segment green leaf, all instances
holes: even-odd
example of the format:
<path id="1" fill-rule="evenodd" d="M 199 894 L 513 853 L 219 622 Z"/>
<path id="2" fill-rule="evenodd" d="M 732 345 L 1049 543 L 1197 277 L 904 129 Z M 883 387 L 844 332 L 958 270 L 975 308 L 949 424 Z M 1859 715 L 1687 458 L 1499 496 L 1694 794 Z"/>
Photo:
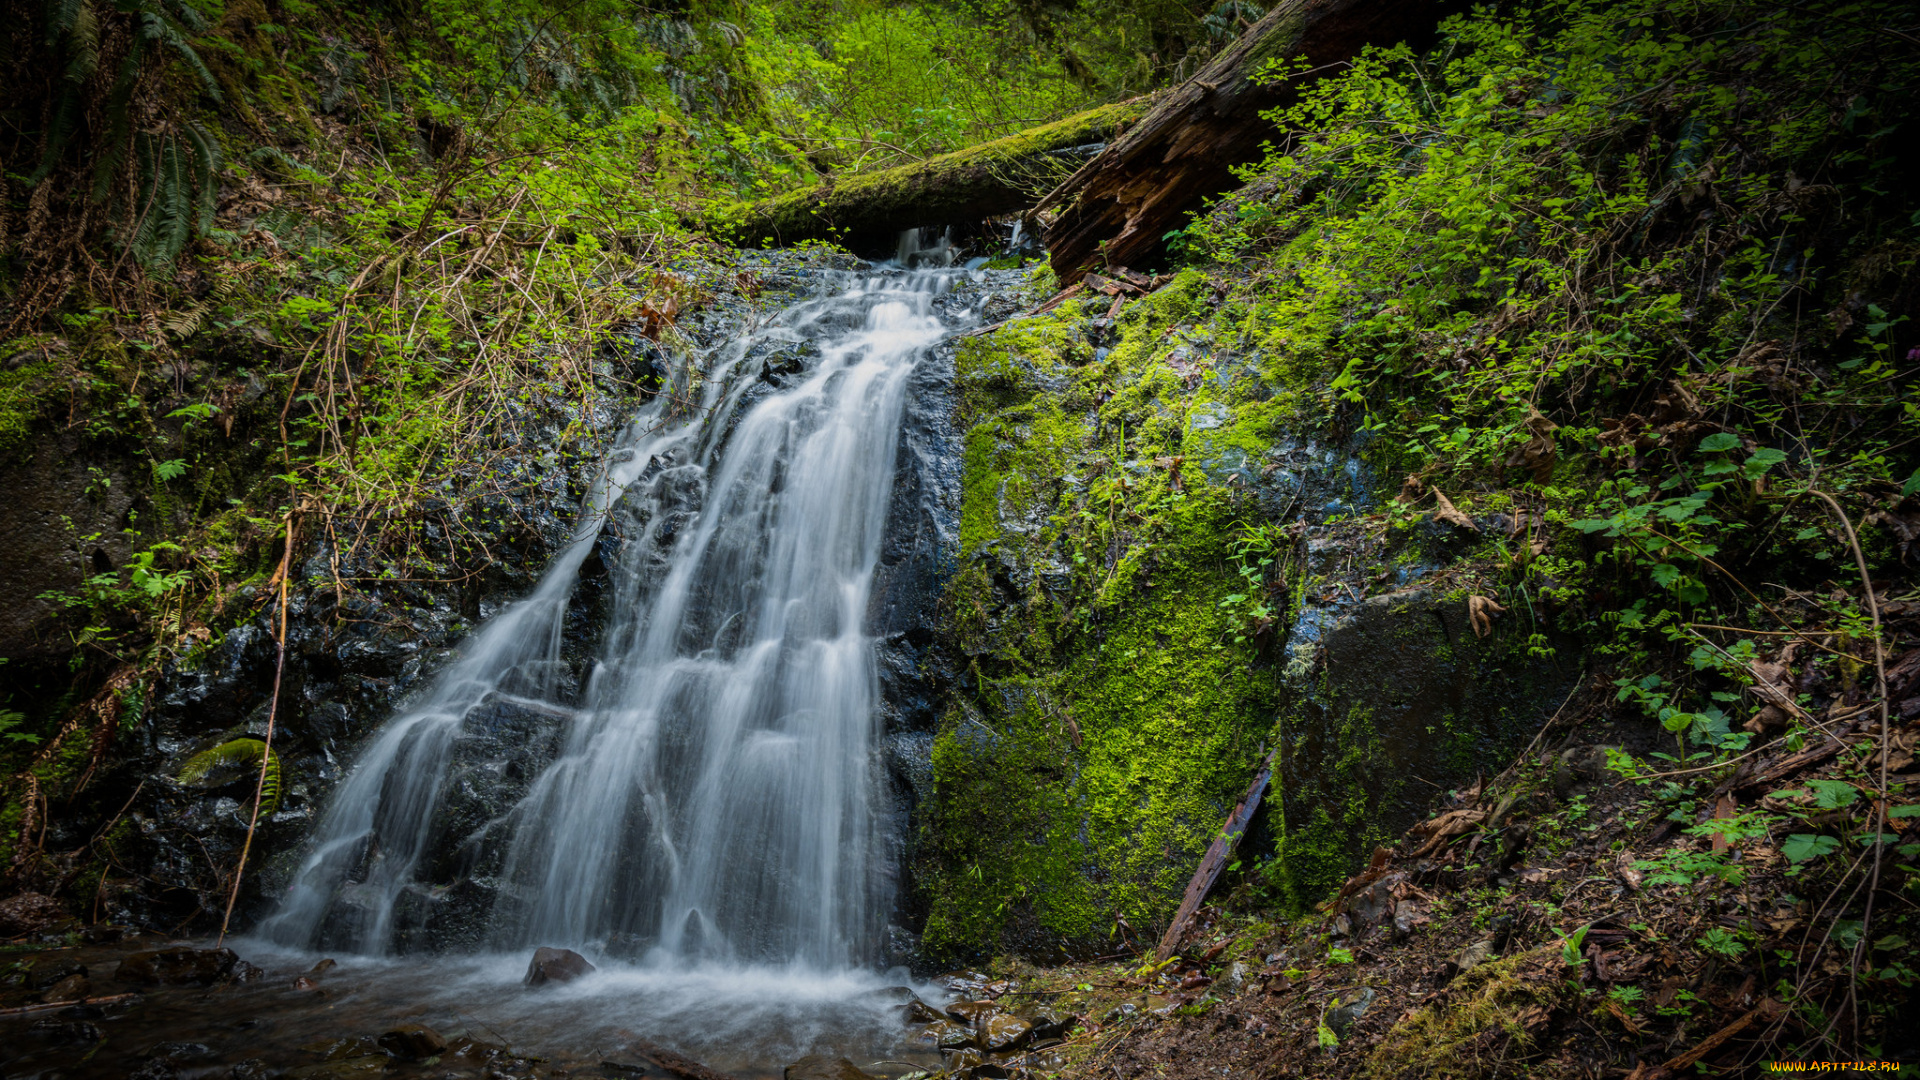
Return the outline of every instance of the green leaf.
<path id="1" fill-rule="evenodd" d="M 1813 834 L 1793 834 L 1781 845 L 1781 853 L 1791 862 L 1798 864 L 1828 855 L 1839 848 L 1839 841 L 1832 836 Z"/>
<path id="2" fill-rule="evenodd" d="M 1887 812 L 1888 818 L 1907 818 L 1920 817 L 1920 804 L 1909 804 L 1890 808 Z"/>
<path id="3" fill-rule="evenodd" d="M 1699 443 L 1699 450 L 1703 452 L 1719 452 L 1734 449 L 1740 445 L 1740 440 L 1738 436 L 1725 432 L 1720 432 L 1708 436 Z"/>
<path id="4" fill-rule="evenodd" d="M 1835 809 L 1849 806 L 1859 799 L 1859 791 L 1852 784 L 1842 781 L 1816 779 L 1806 781 L 1815 798 L 1815 805 L 1822 809 Z"/>

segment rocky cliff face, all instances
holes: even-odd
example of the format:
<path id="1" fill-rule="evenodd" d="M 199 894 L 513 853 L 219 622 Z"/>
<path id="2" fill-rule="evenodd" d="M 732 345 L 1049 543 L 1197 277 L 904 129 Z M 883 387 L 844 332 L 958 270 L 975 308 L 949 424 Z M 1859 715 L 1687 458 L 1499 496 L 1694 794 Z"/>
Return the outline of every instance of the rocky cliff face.
<path id="1" fill-rule="evenodd" d="M 1257 821 L 1231 882 L 1285 908 L 1314 903 L 1372 850 L 1422 817 L 1430 797 L 1516 749 L 1560 699 L 1578 665 L 1551 657 L 1558 639 L 1545 624 L 1471 619 L 1472 594 L 1447 569 L 1506 521 L 1389 520 L 1382 498 L 1400 479 L 1315 372 L 1254 348 L 1224 283 L 1189 272 L 1174 278 L 1067 303 L 961 345 L 956 376 L 965 446 L 960 564 L 948 592 L 942 649 L 956 676 L 932 752 L 935 788 L 918 847 L 929 954 L 961 957 L 1009 947 L 1042 956 L 1109 951 L 1164 924 L 1206 846 L 1266 755 L 1278 750 L 1277 796 Z"/>

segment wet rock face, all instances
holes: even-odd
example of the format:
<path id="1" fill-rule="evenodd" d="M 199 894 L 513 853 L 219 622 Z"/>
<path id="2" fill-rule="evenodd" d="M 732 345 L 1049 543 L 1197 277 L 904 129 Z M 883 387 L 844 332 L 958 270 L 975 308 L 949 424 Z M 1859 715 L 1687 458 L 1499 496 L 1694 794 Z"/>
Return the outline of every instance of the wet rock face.
<path id="1" fill-rule="evenodd" d="M 86 461 L 73 438 L 42 443 L 23 457 L 0 464 L 0 489 L 8 493 L 0 505 L 0 583 L 0 654 L 17 663 L 60 659 L 72 646 L 64 634 L 49 632 L 47 621 L 58 607 L 41 594 L 78 591 L 85 578 L 122 567 L 131 551 L 125 533 L 134 490 L 112 461 Z"/>
<path id="2" fill-rule="evenodd" d="M 1296 697 L 1284 726 L 1279 785 L 1289 834 L 1280 844 L 1293 890 L 1303 899 L 1336 883 L 1377 844 L 1389 843 L 1422 816 L 1436 790 L 1465 785 L 1491 761 L 1504 761 L 1535 730 L 1578 678 L 1578 665 L 1529 656 L 1514 634 L 1481 637 L 1475 633 L 1466 597 L 1415 587 L 1303 612 L 1293 629 L 1291 681 Z M 1341 545 L 1331 543 L 1320 554 L 1331 560 Z"/>

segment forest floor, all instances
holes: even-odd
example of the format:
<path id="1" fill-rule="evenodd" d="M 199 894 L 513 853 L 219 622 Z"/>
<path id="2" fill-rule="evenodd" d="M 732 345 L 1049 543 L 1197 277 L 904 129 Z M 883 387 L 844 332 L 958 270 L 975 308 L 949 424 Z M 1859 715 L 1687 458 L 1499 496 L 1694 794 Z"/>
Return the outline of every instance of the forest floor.
<path id="1" fill-rule="evenodd" d="M 1576 693 L 1527 753 L 1497 778 L 1437 800 L 1436 811 L 1314 914 L 1284 924 L 1233 913 L 1233 899 L 1204 910 L 1179 952 L 1162 966 L 1135 955 L 1113 962 L 1042 968 L 1014 961 L 948 980 L 957 991 L 982 988 L 1009 1009 L 1032 1010 L 1022 997 L 1084 1020 L 1068 1039 L 1009 1061 L 1077 1077 L 1633 1077 L 1757 1074 L 1778 1059 L 1777 1043 L 1878 1045 L 1886 1072 L 1920 1066 L 1916 1034 L 1862 1012 L 1860 1033 L 1843 973 L 1855 948 L 1907 956 L 1905 940 L 1861 941 L 1857 925 L 1836 919 L 1842 888 L 1816 889 L 1802 877 L 1795 837 L 1742 833 L 1732 824 L 1756 807 L 1793 813 L 1840 801 L 1883 764 L 1872 752 L 1877 710 L 1835 705 L 1823 726 L 1832 736 L 1793 750 L 1776 741 L 1732 767 L 1707 799 L 1673 801 L 1660 776 L 1627 777 L 1609 769 L 1607 749 L 1645 738 L 1643 724 L 1610 719 L 1611 687 L 1592 683 Z M 1889 786 L 1912 785 L 1918 709 L 1897 708 L 1886 745 Z M 1898 699 L 1920 687 L 1920 650 L 1890 665 L 1889 690 Z M 1856 988 L 1861 997 L 1900 992 L 1882 978 Z M 1700 872 L 1711 854 L 1727 856 L 1720 873 Z M 1800 980 L 1782 973 L 1800 959 Z"/>

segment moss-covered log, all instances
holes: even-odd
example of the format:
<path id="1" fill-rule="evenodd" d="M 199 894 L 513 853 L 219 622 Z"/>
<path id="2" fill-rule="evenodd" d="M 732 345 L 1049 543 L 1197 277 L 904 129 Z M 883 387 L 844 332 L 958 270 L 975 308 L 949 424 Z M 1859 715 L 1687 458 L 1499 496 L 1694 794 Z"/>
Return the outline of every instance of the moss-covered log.
<path id="1" fill-rule="evenodd" d="M 1317 74 L 1333 70 L 1367 46 L 1397 42 L 1433 26 L 1437 5 L 1430 0 L 1282 0 L 1235 43 L 1183 84 L 1158 99 L 1150 113 L 1051 192 L 1036 209 L 1057 211 L 1044 236 L 1061 282 L 1070 283 L 1099 263 L 1140 267 L 1160 251 L 1166 232 L 1179 228 L 1184 214 L 1208 197 L 1238 186 L 1231 169 L 1254 158 L 1276 130 L 1260 113 L 1292 104 Z M 1253 77 L 1271 60 L 1305 60 L 1306 71 L 1282 82 L 1254 82 Z"/>
<path id="2" fill-rule="evenodd" d="M 748 206 L 742 221 L 728 214 L 710 219 L 709 226 L 748 245 L 785 244 L 810 239 L 833 239 L 861 251 L 890 248 L 899 233 L 909 228 L 973 222 L 1023 211 L 1044 194 L 1078 161 L 1074 151 L 1104 142 L 1146 113 L 1151 100 L 1144 97 L 1093 109 L 1054 122 L 908 166 L 835 178 L 818 187 L 783 195 Z"/>

